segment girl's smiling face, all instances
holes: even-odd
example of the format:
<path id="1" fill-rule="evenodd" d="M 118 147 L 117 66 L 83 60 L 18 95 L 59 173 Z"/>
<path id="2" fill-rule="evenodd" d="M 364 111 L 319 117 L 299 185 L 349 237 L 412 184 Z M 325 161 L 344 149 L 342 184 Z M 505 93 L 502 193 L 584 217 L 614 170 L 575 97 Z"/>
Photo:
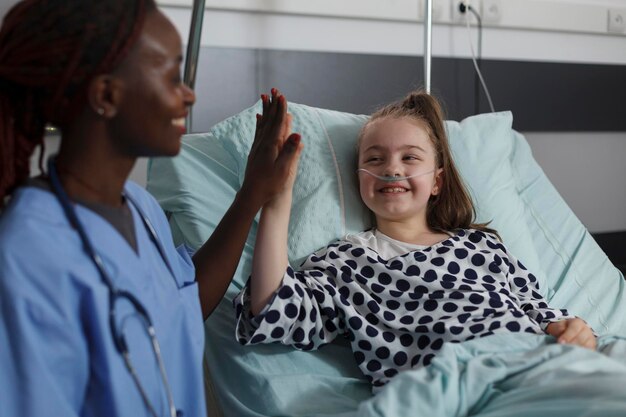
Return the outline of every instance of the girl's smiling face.
<path id="1" fill-rule="evenodd" d="M 435 150 L 428 133 L 423 124 L 408 117 L 383 117 L 368 124 L 361 138 L 359 149 L 358 168 L 379 176 L 403 177 L 416 176 L 411 178 L 394 181 L 385 181 L 362 171 L 358 173 L 361 199 L 375 215 L 378 224 L 384 221 L 417 223 L 425 226 L 428 201 L 432 195 L 438 194 L 441 187 L 441 169 L 437 167 Z"/>

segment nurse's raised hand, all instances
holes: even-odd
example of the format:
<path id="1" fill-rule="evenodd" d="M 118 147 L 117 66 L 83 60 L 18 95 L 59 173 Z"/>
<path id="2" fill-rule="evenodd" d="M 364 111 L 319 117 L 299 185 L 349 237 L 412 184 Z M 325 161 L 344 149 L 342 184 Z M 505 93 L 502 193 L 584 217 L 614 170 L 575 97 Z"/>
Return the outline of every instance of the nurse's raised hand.
<path id="1" fill-rule="evenodd" d="M 257 115 L 257 124 L 255 136 L 248 159 L 242 192 L 252 205 L 259 208 L 291 186 L 295 178 L 298 158 L 302 148 L 299 135 L 291 132 L 291 115 L 287 113 L 287 100 L 278 90 L 272 89 L 271 96 L 262 95 L 263 109 L 263 115 Z"/>
<path id="2" fill-rule="evenodd" d="M 200 297 L 205 319 L 222 298 L 235 272 L 252 223 L 259 210 L 268 202 L 280 196 L 288 196 L 294 181 L 298 163 L 298 158 L 302 148 L 299 135 L 291 132 L 291 117 L 287 112 L 287 100 L 274 88 L 270 96 L 263 95 L 263 114 L 258 116 L 255 136 L 248 159 L 244 181 L 231 206 L 208 240 L 196 253 L 193 258 L 196 269 L 196 276 L 200 289 Z"/>

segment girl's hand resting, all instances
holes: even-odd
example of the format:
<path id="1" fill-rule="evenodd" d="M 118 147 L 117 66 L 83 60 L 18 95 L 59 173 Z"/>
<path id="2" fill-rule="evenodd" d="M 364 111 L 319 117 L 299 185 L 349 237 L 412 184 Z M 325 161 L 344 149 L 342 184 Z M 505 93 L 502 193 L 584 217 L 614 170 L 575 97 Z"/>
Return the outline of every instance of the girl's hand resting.
<path id="1" fill-rule="evenodd" d="M 596 348 L 596 338 L 588 324 L 583 320 L 579 318 L 574 318 L 551 323 L 546 328 L 546 333 L 555 337 L 558 343 L 573 344 L 593 350 Z"/>

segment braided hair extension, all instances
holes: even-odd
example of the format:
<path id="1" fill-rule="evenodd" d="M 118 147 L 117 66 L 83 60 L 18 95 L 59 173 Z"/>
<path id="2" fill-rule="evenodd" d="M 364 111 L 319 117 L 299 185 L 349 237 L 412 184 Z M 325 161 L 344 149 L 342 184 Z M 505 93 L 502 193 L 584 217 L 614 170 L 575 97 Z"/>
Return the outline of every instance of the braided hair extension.
<path id="1" fill-rule="evenodd" d="M 112 71 L 125 57 L 136 41 L 143 25 L 146 12 L 156 7 L 154 0 L 23 0 L 8 12 L 0 29 L 0 207 L 5 196 L 29 176 L 30 158 L 36 146 L 43 143 L 44 130 L 47 123 L 62 127 L 72 120 L 82 109 L 86 100 L 86 89 L 92 77 Z"/>

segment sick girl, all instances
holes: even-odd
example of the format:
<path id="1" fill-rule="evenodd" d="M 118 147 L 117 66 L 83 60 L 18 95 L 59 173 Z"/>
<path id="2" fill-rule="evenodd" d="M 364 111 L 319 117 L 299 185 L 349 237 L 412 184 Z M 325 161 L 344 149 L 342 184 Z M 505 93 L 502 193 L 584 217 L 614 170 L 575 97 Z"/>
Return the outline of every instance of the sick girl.
<path id="1" fill-rule="evenodd" d="M 375 228 L 347 236 L 310 255 L 298 271 L 289 266 L 287 256 L 287 237 L 292 187 L 263 206 L 258 232 L 250 281 L 235 300 L 238 320 L 237 337 L 242 344 L 280 342 L 304 350 L 317 349 L 341 334 L 348 337 L 358 365 L 375 389 L 385 384 L 401 370 L 429 365 L 445 343 L 458 343 L 503 332 L 522 332 L 553 335 L 560 343 L 569 343 L 595 349 L 596 339 L 587 323 L 563 310 L 551 308 L 540 293 L 536 278 L 502 244 L 496 231 L 475 221 L 475 210 L 452 159 L 440 106 L 432 96 L 419 91 L 376 112 L 363 127 L 358 142 L 358 175 L 361 199 L 375 216 Z"/>

